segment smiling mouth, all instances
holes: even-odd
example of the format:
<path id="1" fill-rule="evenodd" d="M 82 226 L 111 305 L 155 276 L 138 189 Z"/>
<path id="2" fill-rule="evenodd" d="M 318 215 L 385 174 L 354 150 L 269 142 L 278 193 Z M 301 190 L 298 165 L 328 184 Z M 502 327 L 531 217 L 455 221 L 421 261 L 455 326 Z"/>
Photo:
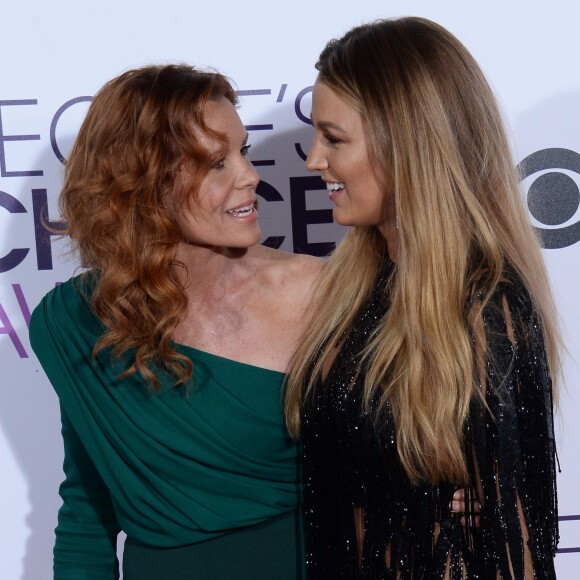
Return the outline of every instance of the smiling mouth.
<path id="1" fill-rule="evenodd" d="M 336 183 L 334 182 L 327 182 L 326 185 L 327 190 L 331 193 L 337 191 L 343 190 L 345 187 L 345 183 L 341 182 Z"/>
<path id="2" fill-rule="evenodd" d="M 255 203 L 253 202 L 246 205 L 231 209 L 226 211 L 227 214 L 236 217 L 246 217 L 252 214 L 255 210 Z"/>

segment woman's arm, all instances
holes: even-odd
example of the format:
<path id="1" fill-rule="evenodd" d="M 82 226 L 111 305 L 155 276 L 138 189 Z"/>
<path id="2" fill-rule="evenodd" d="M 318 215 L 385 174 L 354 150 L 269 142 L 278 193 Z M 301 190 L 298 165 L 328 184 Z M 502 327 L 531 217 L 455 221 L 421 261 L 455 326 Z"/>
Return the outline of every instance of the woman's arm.
<path id="1" fill-rule="evenodd" d="M 467 432 L 467 444 L 471 451 L 470 471 L 482 504 L 480 549 L 485 554 L 475 554 L 476 559 L 485 558 L 486 574 L 493 579 L 492 571 L 500 571 L 503 578 L 555 578 L 553 559 L 558 539 L 555 444 L 553 429 L 551 381 L 548 369 L 541 322 L 528 294 L 518 281 L 503 283 L 474 325 L 474 340 L 483 400 L 475 402 Z"/>
<path id="2" fill-rule="evenodd" d="M 118 525 L 109 492 L 88 455 L 72 424 L 61 407 L 62 428 L 65 456 L 63 465 L 65 478 L 59 490 L 63 503 L 59 511 L 54 552 L 54 580 L 111 580 L 119 578 L 119 569 L 116 553 L 116 539 L 120 529 Z"/>

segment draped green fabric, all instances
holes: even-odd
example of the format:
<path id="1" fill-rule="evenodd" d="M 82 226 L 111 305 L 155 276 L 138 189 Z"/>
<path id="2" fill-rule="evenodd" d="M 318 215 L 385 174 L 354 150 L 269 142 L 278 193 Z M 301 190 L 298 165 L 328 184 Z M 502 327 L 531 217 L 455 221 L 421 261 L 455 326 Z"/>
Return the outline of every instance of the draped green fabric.
<path id="1" fill-rule="evenodd" d="M 109 539 L 120 528 L 136 541 L 155 547 L 175 547 L 209 540 L 295 510 L 298 504 L 298 450 L 285 431 L 281 406 L 282 373 L 230 360 L 178 344 L 177 350 L 191 359 L 194 367 L 194 382 L 188 389 L 170 387 L 169 380 L 161 375 L 162 389 L 154 395 L 138 375 L 121 381 L 117 376 L 124 368 L 121 362 L 111 363 L 108 352 L 94 360 L 91 353 L 102 328 L 85 297 L 87 290 L 78 276 L 49 292 L 35 310 L 30 323 L 31 344 L 58 395 L 62 408 L 66 479 L 61 488 L 63 507 L 60 512 L 55 552 L 66 552 L 68 544 L 90 529 L 94 543 L 98 526 Z M 68 552 L 84 551 L 77 545 Z"/>

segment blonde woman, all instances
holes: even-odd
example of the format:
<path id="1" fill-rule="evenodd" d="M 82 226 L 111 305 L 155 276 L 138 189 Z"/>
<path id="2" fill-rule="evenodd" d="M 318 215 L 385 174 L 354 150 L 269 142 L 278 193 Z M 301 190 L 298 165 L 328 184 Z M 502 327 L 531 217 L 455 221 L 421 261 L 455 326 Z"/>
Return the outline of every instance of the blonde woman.
<path id="1" fill-rule="evenodd" d="M 524 211 L 510 150 L 494 97 L 476 62 L 458 40 L 439 25 L 420 18 L 402 18 L 360 26 L 328 44 L 320 56 L 311 112 L 316 134 L 306 164 L 326 181 L 337 223 L 353 227 L 329 261 L 313 301 L 310 325 L 292 364 L 286 399 L 287 424 L 303 444 L 308 579 L 451 578 L 555 578 L 553 559 L 558 539 L 551 378 L 558 374 L 558 337 L 554 307 L 540 250 Z M 467 485 L 467 506 L 482 505 L 479 528 L 467 512 L 463 519 L 449 509 L 454 490 Z"/>

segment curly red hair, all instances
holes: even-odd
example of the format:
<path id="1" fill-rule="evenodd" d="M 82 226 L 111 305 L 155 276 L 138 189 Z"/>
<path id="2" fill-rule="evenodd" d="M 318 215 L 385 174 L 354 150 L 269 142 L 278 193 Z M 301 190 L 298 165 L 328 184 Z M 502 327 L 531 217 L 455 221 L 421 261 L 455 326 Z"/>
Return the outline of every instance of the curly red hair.
<path id="1" fill-rule="evenodd" d="M 218 73 L 201 71 L 186 65 L 146 66 L 129 71 L 108 82 L 93 99 L 66 165 L 64 183 L 60 198 L 60 211 L 70 236 L 79 252 L 83 265 L 92 269 L 86 274 L 94 278 L 94 291 L 91 295 L 93 310 L 107 328 L 94 347 L 94 356 L 110 347 L 113 358 L 127 360 L 127 367 L 121 376 L 140 373 L 155 390 L 159 387 L 158 370 L 169 373 L 177 384 L 185 383 L 192 375 L 191 361 L 176 351 L 171 339 L 174 329 L 188 308 L 185 291 L 175 272 L 175 252 L 183 236 L 165 209 L 167 195 L 187 195 L 194 199 L 199 185 L 214 161 L 211 155 L 199 142 L 200 133 L 222 140 L 223 136 L 210 131 L 203 119 L 205 102 L 223 97 L 236 104 L 236 94 L 227 79 Z M 186 163 L 194 181 L 186 192 L 175 192 L 177 171 Z"/>

